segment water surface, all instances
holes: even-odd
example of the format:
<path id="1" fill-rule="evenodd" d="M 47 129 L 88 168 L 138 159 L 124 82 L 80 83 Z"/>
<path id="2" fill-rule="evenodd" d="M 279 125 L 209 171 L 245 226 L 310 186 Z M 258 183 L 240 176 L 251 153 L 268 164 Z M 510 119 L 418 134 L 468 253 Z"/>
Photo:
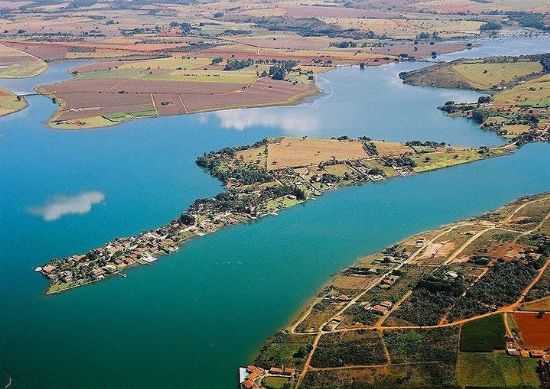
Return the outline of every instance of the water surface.
<path id="1" fill-rule="evenodd" d="M 478 95 L 472 92 L 403 86 L 396 74 L 425 64 L 409 63 L 367 69 L 343 68 L 320 77 L 325 95 L 301 106 L 226 111 L 207 114 L 134 121 L 115 128 L 80 131 L 62 131 L 45 128 L 44 123 L 56 108 L 49 99 L 38 96 L 29 98 L 30 108 L 0 120 L 0 279 L 0 385 L 8 374 L 13 377 L 13 388 L 93 388 L 104 387 L 153 388 L 234 388 L 238 365 L 249 361 L 261 342 L 284 324 L 329 276 L 362 255 L 416 232 L 487 211 L 525 194 L 550 190 L 550 145 L 528 145 L 514 155 L 377 184 L 347 188 L 253 224 L 233 227 L 193 241 L 178 252 L 149 266 L 132 269 L 126 279 L 116 278 L 56 296 L 42 295 L 47 282 L 31 270 L 52 257 L 85 251 L 117 236 L 131 234 L 168 222 L 197 198 L 211 196 L 222 190 L 221 185 L 193 163 L 199 154 L 230 145 L 250 144 L 266 136 L 289 135 L 332 136 L 346 135 L 395 140 L 428 139 L 466 145 L 497 144 L 502 140 L 466 120 L 448 118 L 434 108 L 447 100 L 474 100 Z M 532 51 L 549 51 L 550 40 L 524 41 L 485 42 L 488 55 L 514 53 L 519 44 Z M 78 214 L 65 213 L 75 204 L 65 200 L 87 193 L 100 193 L 105 199 Z M 57 80 L 70 65 L 53 64 L 40 82 Z M 58 218 L 47 222 L 37 211 L 53 206 L 63 205 Z M 30 90 L 34 84 L 19 80 L 9 85 L 20 91 Z M 483 47 L 462 54 L 484 54 Z"/>

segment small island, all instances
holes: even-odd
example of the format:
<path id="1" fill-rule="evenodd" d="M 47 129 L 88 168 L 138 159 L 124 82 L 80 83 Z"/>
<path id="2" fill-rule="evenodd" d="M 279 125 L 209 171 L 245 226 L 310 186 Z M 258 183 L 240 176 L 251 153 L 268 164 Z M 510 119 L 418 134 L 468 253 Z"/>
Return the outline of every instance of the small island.
<path id="1" fill-rule="evenodd" d="M 549 383 L 548 366 L 538 362 L 550 358 L 550 265 L 550 193 L 520 199 L 497 210 L 474 218 L 447 225 L 412 236 L 381 251 L 359 259 L 356 263 L 336 274 L 288 326 L 266 341 L 241 381 L 243 388 L 267 388 L 274 379 L 289 388 L 412 387 L 508 387 L 519 383 L 526 388 L 546 387 Z"/>
<path id="2" fill-rule="evenodd" d="M 92 283 L 122 272 L 132 266 L 152 263 L 160 257 L 172 253 L 188 239 L 217 231 L 224 226 L 250 222 L 269 215 L 276 215 L 281 210 L 304 202 L 320 195 L 327 191 L 351 185 L 382 181 L 388 178 L 406 176 L 456 165 L 509 154 L 517 148 L 514 143 L 492 148 L 484 147 L 475 148 L 453 147 L 443 143 L 414 141 L 403 144 L 394 142 L 375 141 L 365 137 L 354 139 L 344 136 L 330 139 L 296 138 L 266 139 L 252 145 L 224 149 L 200 156 L 196 163 L 224 183 L 226 190 L 213 198 L 197 199 L 188 210 L 165 226 L 130 237 L 118 238 L 84 254 L 55 259 L 36 269 L 49 280 L 48 294 L 56 293 L 72 288 Z"/>

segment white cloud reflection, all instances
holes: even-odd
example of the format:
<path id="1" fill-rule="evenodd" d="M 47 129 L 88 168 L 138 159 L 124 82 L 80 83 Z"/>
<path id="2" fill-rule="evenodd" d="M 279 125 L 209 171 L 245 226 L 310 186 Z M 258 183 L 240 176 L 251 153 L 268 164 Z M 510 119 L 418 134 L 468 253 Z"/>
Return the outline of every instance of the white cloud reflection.
<path id="1" fill-rule="evenodd" d="M 319 129 L 320 123 L 317 117 L 302 110 L 289 109 L 287 110 L 278 109 L 274 111 L 269 111 L 265 109 L 238 109 L 218 112 L 214 113 L 219 119 L 223 128 L 237 129 L 241 131 L 254 126 L 273 127 L 279 128 L 285 132 L 295 134 L 309 133 Z"/>
<path id="2" fill-rule="evenodd" d="M 105 197 L 103 193 L 96 191 L 90 191 L 88 192 L 83 192 L 74 196 L 66 196 L 62 195 L 54 197 L 43 205 L 31 208 L 30 212 L 48 222 L 57 220 L 66 215 L 75 214 L 82 215 L 91 211 L 93 205 L 98 204 L 104 201 Z"/>

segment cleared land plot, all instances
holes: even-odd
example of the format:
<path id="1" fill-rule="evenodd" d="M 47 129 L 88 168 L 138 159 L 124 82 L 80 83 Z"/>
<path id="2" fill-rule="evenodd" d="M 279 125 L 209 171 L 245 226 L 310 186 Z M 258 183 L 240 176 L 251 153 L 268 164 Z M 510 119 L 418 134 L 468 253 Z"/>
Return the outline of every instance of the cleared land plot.
<path id="1" fill-rule="evenodd" d="M 467 352 L 491 352 L 494 350 L 500 350 L 504 349 L 505 343 L 505 329 L 502 315 L 495 315 L 466 323 L 462 328 L 460 342 L 460 351 Z"/>
<path id="2" fill-rule="evenodd" d="M 331 367 L 337 367 L 351 365 L 359 365 L 380 364 L 385 362 L 383 347 L 380 337 L 376 331 L 359 330 L 350 332 L 325 334 L 321 338 L 313 356 L 311 361 L 311 365 L 318 368 Z"/>
<path id="3" fill-rule="evenodd" d="M 267 165 L 269 170 L 283 169 L 289 167 L 296 167 L 316 165 L 323 161 L 338 160 L 356 160 L 368 157 L 362 142 L 358 141 L 323 139 L 300 139 L 286 138 L 276 143 L 269 143 L 268 148 Z"/>
<path id="4" fill-rule="evenodd" d="M 501 387 L 539 387 L 540 383 L 536 371 L 537 362 L 531 359 L 511 357 L 499 352 L 487 353 L 466 353 L 460 352 L 458 358 L 456 371 L 457 377 L 457 383 L 464 387 L 490 387 L 494 388 Z"/>
<path id="5" fill-rule="evenodd" d="M 550 347 L 550 314 L 528 313 L 515 312 L 513 316 L 516 323 L 519 329 L 521 337 L 526 346 L 532 349 L 537 349 L 544 350 Z"/>

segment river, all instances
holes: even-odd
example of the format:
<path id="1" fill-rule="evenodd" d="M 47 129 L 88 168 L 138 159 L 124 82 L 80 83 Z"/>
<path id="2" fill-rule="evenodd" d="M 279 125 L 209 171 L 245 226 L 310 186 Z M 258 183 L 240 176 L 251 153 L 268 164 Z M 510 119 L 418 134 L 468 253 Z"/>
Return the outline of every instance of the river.
<path id="1" fill-rule="evenodd" d="M 11 388 L 235 388 L 238 365 L 249 362 L 263 340 L 285 324 L 329 276 L 358 258 L 408 235 L 496 208 L 522 195 L 550 190 L 550 144 L 531 144 L 513 155 L 376 184 L 346 188 L 252 224 L 232 227 L 192 241 L 176 253 L 151 265 L 129 270 L 127 279 L 115 278 L 55 296 L 44 296 L 46 281 L 32 269 L 53 257 L 83 252 L 117 236 L 131 234 L 166 223 L 197 198 L 211 196 L 223 190 L 220 184 L 193 163 L 199 154 L 227 146 L 252 143 L 267 136 L 288 135 L 331 136 L 348 135 L 393 140 L 435 140 L 464 145 L 495 145 L 503 141 L 462 118 L 449 118 L 434 108 L 448 100 L 475 100 L 480 94 L 468 91 L 422 88 L 403 85 L 397 77 L 398 72 L 419 67 L 424 63 L 400 63 L 360 71 L 357 67 L 341 68 L 318 77 L 324 95 L 298 106 L 241 110 L 140 120 L 109 129 L 70 131 L 50 130 L 44 125 L 56 106 L 43 96 L 30 97 L 28 109 L 0 119 L 0 370 L 13 378 Z M 531 40 L 489 40 L 473 50 L 443 58 L 550 51 L 550 38 Z M 0 85 L 27 92 L 37 84 L 63 79 L 74 64 L 52 64 L 46 74 L 29 80 L 0 80 Z"/>

